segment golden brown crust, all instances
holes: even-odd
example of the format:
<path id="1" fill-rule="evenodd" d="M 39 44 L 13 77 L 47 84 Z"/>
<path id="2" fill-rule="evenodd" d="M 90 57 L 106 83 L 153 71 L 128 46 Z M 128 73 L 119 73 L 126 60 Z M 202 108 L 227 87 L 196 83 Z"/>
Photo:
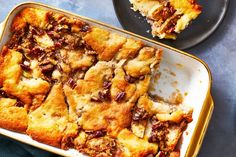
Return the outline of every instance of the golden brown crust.
<path id="1" fill-rule="evenodd" d="M 84 111 L 81 118 L 80 123 L 85 130 L 103 130 L 103 129 L 107 130 L 108 134 L 113 137 L 116 137 L 120 130 L 129 126 L 131 121 L 131 110 L 134 104 L 130 103 L 117 103 L 115 102 L 113 103 L 93 104 L 89 110 L 88 111 Z M 125 115 L 127 116 L 122 116 Z"/>
<path id="2" fill-rule="evenodd" d="M 70 148 L 75 144 L 74 139 L 77 137 L 79 128 L 77 124 L 76 123 L 72 123 L 71 122 L 67 123 L 67 126 L 65 131 L 64 132 L 63 139 L 62 137 L 61 143 L 61 147 L 62 149 L 66 149 L 66 150 Z"/>
<path id="3" fill-rule="evenodd" d="M 63 89 L 64 91 L 64 93 L 67 99 L 67 102 L 69 106 L 69 121 L 72 122 L 76 122 L 78 121 L 78 117 L 76 109 L 77 107 L 78 109 L 77 105 L 79 101 L 80 103 L 83 102 L 83 101 L 79 99 L 79 97 L 76 91 L 72 89 L 67 85 L 64 85 Z M 86 100 L 88 99 L 84 99 L 83 99 L 86 104 L 87 103 Z"/>
<path id="4" fill-rule="evenodd" d="M 27 112 L 25 108 L 21 107 L 19 107 L 15 106 L 15 105 L 17 101 L 14 99 L 4 98 L 0 98 L 0 127 L 15 131 L 20 132 L 25 132 L 27 128 L 28 122 L 27 116 Z"/>
<path id="5" fill-rule="evenodd" d="M 133 77 L 138 77 L 152 73 L 151 72 L 151 67 L 154 65 L 158 64 L 160 60 L 161 56 L 161 51 L 155 49 L 150 47 L 143 47 L 139 52 L 138 56 L 132 60 L 129 60 L 125 66 L 124 65 L 124 70 L 125 68 L 127 74 Z"/>
<path id="6" fill-rule="evenodd" d="M 140 120 L 138 121 L 132 121 L 131 124 L 131 130 L 133 133 L 135 135 L 140 138 L 143 138 L 145 134 L 145 132 L 147 125 L 148 121 L 146 120 Z"/>
<path id="7" fill-rule="evenodd" d="M 171 152 L 169 156 L 172 157 L 180 157 L 180 151 L 175 151 Z"/>
<path id="8" fill-rule="evenodd" d="M 114 101 L 115 100 L 118 94 L 122 92 L 125 92 L 126 94 L 124 100 L 127 101 L 131 98 L 136 90 L 136 85 L 134 83 L 132 84 L 128 82 L 125 79 L 126 75 L 125 77 L 125 72 L 122 67 L 121 65 L 121 67 L 117 67 L 115 70 L 115 75 L 113 79 L 112 78 L 111 93 L 111 97 Z"/>
<path id="9" fill-rule="evenodd" d="M 40 79 L 29 79 L 21 80 L 22 70 L 22 69 L 20 65 L 22 62 L 22 55 L 21 53 L 14 50 L 9 49 L 6 47 L 4 47 L 2 53 L 1 52 L 1 57 L 3 61 L 0 69 L 2 73 L 0 77 L 1 83 L 2 81 L 3 90 L 10 94 L 11 95 L 16 97 L 26 104 L 31 104 L 32 102 L 32 98 L 31 94 L 46 94 L 48 91 L 50 87 L 49 83 L 39 78 Z"/>
<path id="10" fill-rule="evenodd" d="M 120 130 L 129 126 L 130 125 L 131 117 L 131 110 L 134 104 L 135 103 L 128 103 L 130 102 L 122 103 L 118 103 L 114 101 L 112 102 L 99 102 L 99 103 L 91 101 L 91 98 L 87 95 L 83 96 L 78 94 L 77 92 L 72 90 L 67 86 L 64 87 L 65 95 L 66 95 L 68 99 L 70 115 L 74 115 L 71 117 L 72 121 L 77 121 L 84 130 L 91 130 L 95 131 L 100 130 L 106 130 L 110 136 L 116 137 Z M 79 119 L 74 117 L 79 116 Z M 127 116 L 122 116 L 125 115 Z"/>
<path id="11" fill-rule="evenodd" d="M 22 59 L 22 54 L 16 51 L 8 49 L 6 46 L 4 46 L 0 56 L 1 58 L 1 63 L 0 68 L 1 66 L 2 75 L 0 76 L 2 84 L 4 84 L 4 81 L 9 79 L 13 79 L 12 80 L 11 82 L 14 84 L 19 82 L 20 76 L 22 72 L 21 68 L 19 64 L 21 63 Z"/>
<path id="12" fill-rule="evenodd" d="M 99 137 L 95 138 L 89 138 L 89 135 L 82 131 L 78 134 L 80 135 L 75 139 L 75 145 L 76 149 L 80 151 L 89 155 L 89 156 L 104 157 L 109 157 L 114 156 L 116 151 L 117 145 L 116 140 L 108 136 Z"/>
<path id="13" fill-rule="evenodd" d="M 109 37 L 109 39 L 106 43 L 106 47 L 99 57 L 99 59 L 108 61 L 109 60 L 110 60 L 115 56 L 117 52 L 122 46 L 126 41 L 126 38 L 123 37 L 117 34 L 113 33 L 111 33 Z"/>
<path id="14" fill-rule="evenodd" d="M 144 44 L 140 41 L 137 41 L 133 39 L 127 39 L 126 41 L 120 49 L 117 54 L 116 59 L 119 60 L 123 59 L 134 58 L 137 54 L 139 50 L 140 50 L 143 45 Z"/>
<path id="15" fill-rule="evenodd" d="M 49 16 L 50 12 L 49 12 L 45 10 L 34 8 L 25 8 L 17 15 L 13 21 L 11 30 L 13 31 L 13 32 L 21 29 L 25 27 L 27 23 L 28 24 L 29 24 L 36 27 L 42 28 L 46 28 L 47 24 L 48 24 Z"/>
<path id="16" fill-rule="evenodd" d="M 148 97 L 149 96 L 145 94 L 143 95 L 138 99 L 137 106 L 138 108 L 142 108 L 150 114 L 152 115 L 156 113 L 156 111 L 153 111 L 153 106 L 154 102 Z"/>
<path id="17" fill-rule="evenodd" d="M 7 47 L 3 46 L 3 48 L 0 54 L 0 71 L 2 72 L 4 69 L 4 58 L 5 54 L 7 51 Z M 4 79 L 2 75 L 0 77 L 0 87 L 4 86 L 3 85 L 3 81 Z"/>
<path id="18" fill-rule="evenodd" d="M 93 63 L 95 59 L 94 56 L 90 55 L 86 55 L 84 50 L 82 49 L 78 50 L 74 51 L 76 50 L 67 51 L 69 50 L 60 50 L 62 51 L 66 51 L 67 56 L 68 60 L 68 63 L 72 69 L 78 69 L 87 68 L 91 66 L 92 66 Z"/>
<path id="19" fill-rule="evenodd" d="M 22 61 L 22 54 L 16 51 L 8 49 L 7 47 L 4 47 L 2 53 L 1 52 L 1 56 L 3 59 L 3 63 L 1 64 L 2 74 L 1 76 L 0 74 L 0 80 L 2 80 L 3 87 L 3 91 L 4 90 L 12 95 L 16 96 L 17 97 L 22 101 L 27 104 L 30 104 L 31 102 L 31 98 L 27 91 L 20 86 L 18 86 L 20 81 L 20 78 L 22 74 L 22 70 L 20 66 L 20 64 Z"/>
<path id="20" fill-rule="evenodd" d="M 97 51 L 98 55 L 98 59 L 101 60 L 109 61 L 110 60 L 115 56 L 118 51 L 126 41 L 126 38 L 123 37 L 115 33 L 109 33 L 109 32 L 102 29 L 93 27 L 90 33 L 87 34 L 84 38 L 85 42 L 95 50 Z"/>
<path id="21" fill-rule="evenodd" d="M 13 22 L 11 26 L 11 31 L 14 32 L 18 30 L 20 30 L 26 27 L 27 23 L 25 21 L 22 17 L 21 13 L 20 13 L 14 18 Z"/>
<path id="22" fill-rule="evenodd" d="M 113 63 L 101 61 L 98 61 L 96 65 L 92 67 L 86 72 L 83 81 L 82 79 L 78 79 L 77 84 L 75 88 L 78 94 L 91 94 L 91 96 L 99 97 L 98 96 L 98 92 L 102 90 L 103 90 L 103 84 L 106 78 L 112 78 L 113 71 L 112 67 Z"/>
<path id="23" fill-rule="evenodd" d="M 29 134 L 29 136 L 35 140 L 49 145 L 57 147 L 61 147 L 61 141 L 63 136 L 60 132 L 53 130 L 55 128 L 45 128 L 47 129 L 41 128 L 34 128 L 36 129 L 28 130 L 27 129 L 27 134 Z M 38 130 L 39 129 L 41 130 Z"/>
<path id="24" fill-rule="evenodd" d="M 48 96 L 43 104 L 38 108 L 29 114 L 29 122 L 27 132 L 32 138 L 41 142 L 46 143 L 53 146 L 60 147 L 61 141 L 63 137 L 64 133 L 63 131 L 66 129 L 68 121 L 68 115 L 67 106 L 65 102 L 64 96 L 61 83 L 53 86 Z"/>
<path id="25" fill-rule="evenodd" d="M 146 75 L 143 80 L 140 80 L 139 83 L 136 84 L 136 89 L 137 87 L 136 91 L 133 96 L 131 100 L 129 101 L 134 102 L 136 102 L 139 97 L 147 93 L 148 91 L 151 79 L 150 75 Z"/>
<path id="26" fill-rule="evenodd" d="M 104 50 L 106 47 L 106 41 L 110 39 L 109 38 L 110 33 L 108 31 L 95 27 L 93 27 L 90 33 L 87 34 L 84 38 L 85 42 L 90 46 L 96 51 L 97 51 L 97 53 L 101 55 L 101 54 Z"/>
<path id="27" fill-rule="evenodd" d="M 172 114 L 167 113 L 161 114 L 156 114 L 157 119 L 161 121 L 169 121 L 177 123 L 180 123 L 183 119 L 187 117 L 187 116 L 182 110 L 178 110 L 171 113 Z M 191 111 L 190 114 L 191 116 Z"/>
<path id="28" fill-rule="evenodd" d="M 137 157 L 146 156 L 154 154 L 156 154 L 158 148 L 157 144 L 150 143 L 145 139 L 141 139 L 135 136 L 132 132 L 127 129 L 125 129 L 121 131 L 118 136 L 118 141 L 123 147 L 123 156 L 128 157 Z"/>

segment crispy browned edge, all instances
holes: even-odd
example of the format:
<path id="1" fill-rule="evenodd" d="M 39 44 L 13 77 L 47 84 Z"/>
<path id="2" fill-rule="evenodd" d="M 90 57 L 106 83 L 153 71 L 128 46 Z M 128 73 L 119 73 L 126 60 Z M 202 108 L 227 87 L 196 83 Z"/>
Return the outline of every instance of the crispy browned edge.
<path id="1" fill-rule="evenodd" d="M 27 128 L 28 124 L 27 113 L 25 108 L 13 106 L 9 106 L 9 107 L 2 110 L 2 108 L 0 105 L 0 127 L 11 130 L 19 132 L 25 132 Z M 9 51 L 9 49 L 5 46 L 4 46 L 0 54 L 0 71 L 2 71 L 4 67 L 4 58 L 7 54 Z M 6 112 L 6 110 L 12 110 L 10 111 L 11 113 L 14 108 L 14 112 L 12 115 L 8 115 Z M 0 77 L 0 87 L 2 87 L 3 81 L 4 78 Z"/>
<path id="2" fill-rule="evenodd" d="M 49 19 L 49 15 L 50 13 L 49 11 L 41 10 L 40 10 L 36 8 L 32 9 L 33 8 L 26 8 L 24 9 L 16 15 L 11 26 L 11 31 L 13 32 L 24 28 L 27 24 L 28 23 L 36 27 L 38 27 L 45 28 L 47 24 Z"/>
<path id="3" fill-rule="evenodd" d="M 62 134 L 59 133 L 59 134 L 47 131 L 46 129 L 45 131 L 39 130 L 34 130 L 30 129 L 32 130 L 28 131 L 27 132 L 31 138 L 32 137 L 35 140 L 43 143 L 48 144 L 52 146 L 59 147 L 61 147 Z"/>
<path id="4" fill-rule="evenodd" d="M 28 124 L 27 123 L 27 119 L 24 119 L 25 121 L 17 119 L 20 117 L 20 114 L 18 118 L 18 116 L 12 117 L 12 115 L 10 116 L 11 115 L 1 114 L 0 112 L 0 127 L 3 128 L 14 131 L 21 132 L 25 132 L 27 128 Z M 24 116 L 26 115 L 21 115 Z"/>

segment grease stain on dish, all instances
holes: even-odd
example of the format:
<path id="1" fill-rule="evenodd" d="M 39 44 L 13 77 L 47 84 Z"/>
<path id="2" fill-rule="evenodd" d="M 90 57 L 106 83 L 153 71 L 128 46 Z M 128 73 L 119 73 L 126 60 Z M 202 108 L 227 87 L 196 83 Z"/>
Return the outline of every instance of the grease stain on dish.
<path id="1" fill-rule="evenodd" d="M 184 68 L 184 65 L 180 63 L 176 63 L 176 67 L 179 68 Z"/>
<path id="2" fill-rule="evenodd" d="M 177 88 L 178 84 L 178 81 L 174 81 L 172 82 L 171 83 L 171 84 L 173 88 Z"/>

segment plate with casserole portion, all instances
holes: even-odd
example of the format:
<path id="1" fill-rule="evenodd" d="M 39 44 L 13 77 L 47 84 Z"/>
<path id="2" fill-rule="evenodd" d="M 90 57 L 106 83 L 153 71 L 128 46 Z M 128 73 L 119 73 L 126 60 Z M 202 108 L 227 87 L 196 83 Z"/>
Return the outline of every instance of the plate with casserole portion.
<path id="1" fill-rule="evenodd" d="M 119 157 L 183 157 L 196 156 L 199 150 L 214 108 L 213 102 L 210 93 L 212 79 L 208 66 L 200 59 L 187 53 L 123 30 L 118 29 L 97 21 L 38 3 L 28 2 L 16 6 L 9 14 L 0 26 L 0 106 L 0 134 L 57 154 L 76 157 L 88 156 L 97 157 L 101 156 L 108 157 L 114 156 Z"/>
<path id="2" fill-rule="evenodd" d="M 179 49 L 187 49 L 192 47 L 196 45 L 204 40 L 208 37 L 215 31 L 222 21 L 226 12 L 228 6 L 229 0 L 215 0 L 214 2 L 210 1 L 200 0 L 113 0 L 114 7 L 118 18 L 123 28 L 127 30 L 157 41 L 161 42 Z"/>

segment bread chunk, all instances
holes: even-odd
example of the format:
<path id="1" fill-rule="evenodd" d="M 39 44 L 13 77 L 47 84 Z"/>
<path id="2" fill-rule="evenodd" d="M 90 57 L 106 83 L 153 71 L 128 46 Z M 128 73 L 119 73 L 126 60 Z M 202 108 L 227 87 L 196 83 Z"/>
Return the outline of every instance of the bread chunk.
<path id="1" fill-rule="evenodd" d="M 25 108 L 24 107 L 20 107 L 16 106 L 17 102 L 15 99 L 5 98 L 0 98 L 0 127 L 15 131 L 20 132 L 25 132 L 27 128 L 28 124 L 27 112 Z"/>
<path id="2" fill-rule="evenodd" d="M 11 28 L 13 32 L 24 28 L 27 25 L 25 24 L 29 24 L 36 27 L 42 28 L 46 28 L 48 24 L 49 20 L 49 16 L 50 12 L 48 11 L 36 8 L 24 8 L 13 21 L 12 28 Z"/>
<path id="3" fill-rule="evenodd" d="M 158 150 L 158 146 L 156 144 L 150 143 L 144 139 L 141 139 L 135 136 L 133 133 L 126 129 L 125 129 L 121 131 L 118 136 L 118 141 L 121 145 L 124 151 L 122 152 L 124 153 L 123 155 L 127 157 L 135 157 L 146 156 L 152 154 L 156 154 L 157 150 Z"/>
<path id="4" fill-rule="evenodd" d="M 68 115 L 67 105 L 65 102 L 62 86 L 61 84 L 57 84 L 52 87 L 52 88 L 48 96 L 41 106 L 32 112 L 28 114 L 29 120 L 27 132 L 33 139 L 34 139 L 41 142 L 46 143 L 53 146 L 60 147 L 61 145 L 61 141 L 64 135 L 65 135 L 64 131 L 66 130 L 68 123 L 68 119 L 69 113 Z"/>

